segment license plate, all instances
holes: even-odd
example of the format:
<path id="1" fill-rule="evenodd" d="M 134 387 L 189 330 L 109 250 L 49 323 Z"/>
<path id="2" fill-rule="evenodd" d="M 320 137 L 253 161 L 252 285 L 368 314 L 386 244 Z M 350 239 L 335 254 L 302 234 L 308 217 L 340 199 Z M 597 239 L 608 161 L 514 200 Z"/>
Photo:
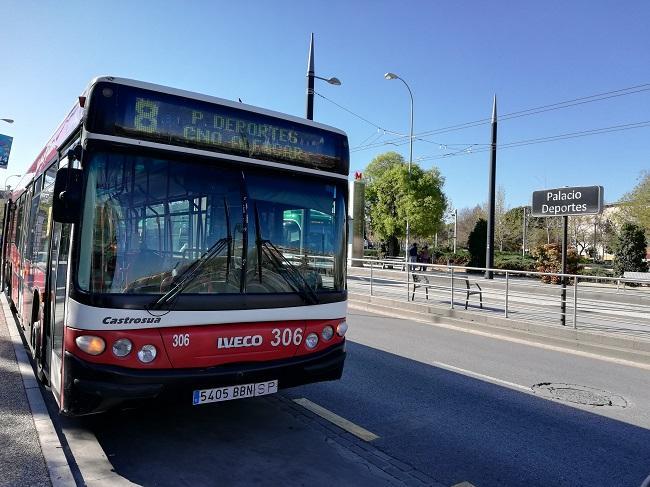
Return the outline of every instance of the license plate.
<path id="1" fill-rule="evenodd" d="M 273 380 L 264 382 L 241 385 L 236 385 L 210 389 L 198 390 L 193 391 L 193 405 L 197 405 L 253 397 L 261 396 L 276 393 L 278 389 L 278 380 Z"/>

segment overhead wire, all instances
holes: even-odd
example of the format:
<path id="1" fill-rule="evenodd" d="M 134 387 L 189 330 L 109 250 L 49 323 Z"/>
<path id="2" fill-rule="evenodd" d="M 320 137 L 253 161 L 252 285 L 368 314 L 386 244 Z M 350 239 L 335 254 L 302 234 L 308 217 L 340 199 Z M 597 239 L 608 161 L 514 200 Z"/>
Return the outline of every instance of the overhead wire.
<path id="1" fill-rule="evenodd" d="M 650 120 L 617 125 L 580 131 L 522 140 L 495 145 L 499 149 L 505 149 L 525 146 L 551 142 L 558 140 L 563 140 L 607 133 L 617 132 L 647 127 L 650 127 Z M 470 153 L 476 153 L 485 152 L 491 150 L 491 144 L 487 147 L 482 147 L 475 150 L 469 150 L 471 147 L 458 151 L 441 154 L 417 157 L 416 161 L 436 160 L 463 155 Z"/>
<path id="2" fill-rule="evenodd" d="M 643 92 L 650 91 L 650 83 L 641 84 L 616 90 L 614 90 L 540 106 L 509 113 L 499 117 L 499 121 L 507 120 L 571 107 L 575 106 Z M 453 125 L 419 133 L 414 135 L 413 139 L 440 145 L 451 145 L 425 139 L 427 136 L 447 133 L 453 131 L 467 129 L 486 124 L 491 123 L 491 117 L 477 120 L 460 124 Z M 389 144 L 392 145 L 403 145 L 409 142 L 409 135 L 402 135 L 391 140 L 371 144 L 359 145 L 351 149 L 352 152 L 357 152 L 374 148 Z M 484 145 L 476 143 L 472 145 Z"/>

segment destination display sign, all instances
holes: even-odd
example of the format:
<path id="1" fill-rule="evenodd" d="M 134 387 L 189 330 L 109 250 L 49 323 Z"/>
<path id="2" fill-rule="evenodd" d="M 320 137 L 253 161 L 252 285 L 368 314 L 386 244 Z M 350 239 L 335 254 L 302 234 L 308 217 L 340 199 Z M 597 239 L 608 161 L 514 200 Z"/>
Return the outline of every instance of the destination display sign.
<path id="1" fill-rule="evenodd" d="M 349 151 L 346 136 L 316 127 L 233 107 L 111 83 L 99 83 L 94 90 L 90 106 L 93 113 L 89 118 L 90 130 L 99 132 L 212 151 L 221 153 L 308 167 L 347 174 L 349 167 Z"/>
<path id="2" fill-rule="evenodd" d="M 536 217 L 567 216 L 598 214 L 602 212 L 604 191 L 602 186 L 589 186 L 585 187 L 570 187 L 542 190 L 533 192 L 532 205 L 532 215 Z"/>

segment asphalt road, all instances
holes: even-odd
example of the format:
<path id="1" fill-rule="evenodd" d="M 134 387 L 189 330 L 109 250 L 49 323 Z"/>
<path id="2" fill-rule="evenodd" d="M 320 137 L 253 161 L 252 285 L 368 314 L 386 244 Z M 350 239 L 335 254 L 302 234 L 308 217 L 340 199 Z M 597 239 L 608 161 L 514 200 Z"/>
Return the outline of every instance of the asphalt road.
<path id="1" fill-rule="evenodd" d="M 272 397 L 229 402 L 210 406 L 162 405 L 87 419 L 76 424 L 92 430 L 118 474 L 140 485 L 395 485 L 401 478 L 409 485 L 451 486 L 466 481 L 478 487 L 497 486 L 638 487 L 650 473 L 650 370 L 409 321 L 350 311 L 349 356 L 342 381 L 301 386 Z M 302 409 L 290 399 L 305 398 L 380 436 L 369 444 L 312 415 L 300 413 Z M 556 387 L 566 400 L 550 400 L 541 395 L 548 387 L 534 391 L 530 387 L 540 383 L 573 384 L 571 389 Z M 579 405 L 567 400 L 597 403 L 612 401 L 612 405 Z"/>
<path id="2" fill-rule="evenodd" d="M 477 486 L 604 486 L 639 486 L 650 473 L 650 371 L 585 357 L 403 320 L 352 311 L 349 320 L 350 355 L 344 379 L 340 383 L 310 385 L 289 393 L 293 396 L 301 395 L 359 424 L 381 437 L 374 444 L 391 456 L 408 461 L 444 485 L 467 481 Z M 531 392 L 531 385 L 549 383 L 584 386 L 611 393 L 614 406 L 591 406 L 545 399 Z M 576 400 L 601 398 L 592 394 L 578 392 L 570 398 Z"/>

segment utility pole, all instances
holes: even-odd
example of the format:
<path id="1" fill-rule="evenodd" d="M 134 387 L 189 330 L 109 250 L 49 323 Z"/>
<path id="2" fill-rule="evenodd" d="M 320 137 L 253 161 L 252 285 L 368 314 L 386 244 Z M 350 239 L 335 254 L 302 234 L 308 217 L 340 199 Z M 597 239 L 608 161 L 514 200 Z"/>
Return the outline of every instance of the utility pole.
<path id="1" fill-rule="evenodd" d="M 567 263 L 568 241 L 568 216 L 562 216 L 563 222 L 562 252 L 561 259 L 562 274 L 567 274 Z M 567 280 L 565 276 L 562 276 L 561 281 L 562 285 L 561 298 L 561 322 L 562 326 L 566 326 L 566 292 Z"/>
<path id="2" fill-rule="evenodd" d="M 314 62 L 314 35 L 315 34 L 311 33 L 311 37 L 308 61 L 307 84 L 307 92 L 306 115 L 307 120 L 313 120 L 314 100 L 314 83 L 315 79 Z"/>
<path id="3" fill-rule="evenodd" d="M 497 114 L 496 95 L 494 95 L 491 125 L 492 127 L 491 153 L 489 171 L 489 183 L 487 235 L 486 256 L 486 268 L 491 269 L 494 267 L 494 244 L 495 222 L 496 177 L 497 126 Z M 486 270 L 485 275 L 485 279 L 493 279 L 493 272 L 490 270 Z"/>
<path id="4" fill-rule="evenodd" d="M 456 208 L 454 211 L 454 242 L 453 249 L 454 255 L 457 251 L 457 225 L 458 211 Z"/>
<path id="5" fill-rule="evenodd" d="M 526 242 L 527 224 L 526 218 L 527 214 L 527 209 L 525 205 L 523 208 L 523 218 L 522 239 L 522 257 L 525 257 Z"/>

